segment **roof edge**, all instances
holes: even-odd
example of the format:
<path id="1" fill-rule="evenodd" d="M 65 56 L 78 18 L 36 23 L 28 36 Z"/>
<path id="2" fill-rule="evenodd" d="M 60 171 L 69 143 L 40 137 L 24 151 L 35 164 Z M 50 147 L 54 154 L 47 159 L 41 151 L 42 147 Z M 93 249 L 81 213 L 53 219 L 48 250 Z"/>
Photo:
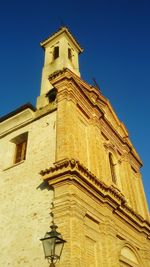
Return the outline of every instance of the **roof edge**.
<path id="1" fill-rule="evenodd" d="M 28 108 L 33 111 L 36 111 L 36 109 L 31 103 L 27 103 L 23 105 L 12 111 L 5 115 L 1 117 L 0 118 L 0 123 L 19 113 L 25 110 L 25 109 L 29 109 Z"/>
<path id="2" fill-rule="evenodd" d="M 60 27 L 58 30 L 58 31 L 55 32 L 48 37 L 42 41 L 40 42 L 40 46 L 43 48 L 45 48 L 45 46 L 48 42 L 48 41 L 53 39 L 59 35 L 64 32 L 66 32 L 72 40 L 76 47 L 78 48 L 79 52 L 79 53 L 83 52 L 84 49 L 83 49 L 75 38 L 72 34 L 67 27 L 63 26 L 64 27 Z"/>

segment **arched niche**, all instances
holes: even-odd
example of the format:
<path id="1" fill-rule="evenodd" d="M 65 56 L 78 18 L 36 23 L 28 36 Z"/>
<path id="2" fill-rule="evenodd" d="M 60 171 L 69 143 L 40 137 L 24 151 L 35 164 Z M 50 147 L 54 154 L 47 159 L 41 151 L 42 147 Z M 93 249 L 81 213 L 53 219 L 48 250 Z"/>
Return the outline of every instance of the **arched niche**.
<path id="1" fill-rule="evenodd" d="M 108 155 L 107 157 L 108 157 L 110 172 L 112 182 L 115 184 L 121 189 L 120 176 L 120 167 L 119 160 L 120 158 L 118 153 L 117 150 L 114 145 L 110 144 L 109 143 L 107 151 Z"/>
<path id="2" fill-rule="evenodd" d="M 130 247 L 132 246 L 127 245 L 125 246 L 121 249 L 120 256 L 120 267 L 142 267 L 141 261 L 139 256 L 136 250 L 132 248 Z"/>
<path id="3" fill-rule="evenodd" d="M 110 151 L 108 155 L 109 160 L 109 164 L 111 176 L 112 182 L 115 184 L 117 184 L 117 180 L 116 165 L 115 160 L 113 155 Z"/>

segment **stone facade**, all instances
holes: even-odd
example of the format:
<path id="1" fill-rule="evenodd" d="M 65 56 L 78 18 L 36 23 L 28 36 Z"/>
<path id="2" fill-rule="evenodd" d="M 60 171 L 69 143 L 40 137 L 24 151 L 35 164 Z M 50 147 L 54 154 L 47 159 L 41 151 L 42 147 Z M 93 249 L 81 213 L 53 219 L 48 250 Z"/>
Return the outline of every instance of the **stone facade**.
<path id="1" fill-rule="evenodd" d="M 46 228 L 48 229 L 50 222 L 50 216 L 49 216 L 53 194 L 52 190 L 46 187 L 41 178 L 39 173 L 43 166 L 46 168 L 55 161 L 56 129 L 56 109 L 49 107 L 46 111 L 47 115 L 43 116 L 43 111 L 33 111 L 27 106 L 24 110 L 12 116 L 1 121 L 0 128 L 0 145 L 1 149 L 0 158 L 0 185 L 1 189 L 0 200 L 1 204 L 0 211 L 1 252 L 0 266 L 8 266 L 13 267 L 26 266 L 30 267 L 37 266 L 47 266 L 47 262 L 43 259 L 43 250 L 39 240 L 43 235 Z M 10 141 L 15 137 L 20 136 L 23 132 L 28 132 L 27 148 L 26 159 L 14 165 L 15 144 Z M 26 115 L 28 112 L 28 121 Z"/>
<path id="2" fill-rule="evenodd" d="M 46 232 L 50 223 L 50 214 L 52 202 L 55 221 L 66 242 L 60 261 L 56 266 L 63 267 L 102 267 L 150 267 L 150 228 L 149 213 L 142 183 L 140 171 L 142 164 L 141 160 L 131 142 L 126 128 L 118 119 L 110 103 L 102 94 L 98 88 L 89 85 L 80 78 L 79 71 L 74 71 L 78 65 L 78 55 L 82 50 L 67 28 L 62 29 L 41 43 L 43 47 L 54 49 L 54 43 L 60 44 L 59 57 L 49 62 L 49 53 L 45 52 L 46 69 L 45 62 L 42 77 L 41 92 L 37 102 L 37 110 L 30 105 L 26 105 L 2 118 L 0 126 L 0 146 L 3 153 L 0 160 L 1 184 L 1 212 L 0 229 L 2 233 L 1 246 L 2 256 L 0 262 L 2 266 L 22 267 L 27 266 L 49 266 L 44 259 L 41 242 L 39 240 Z M 28 132 L 26 158 L 14 164 L 15 151 L 18 138 Z M 76 53 L 76 63 L 72 62 L 68 51 L 71 45 Z M 66 65 L 60 65 L 60 58 L 65 58 Z M 59 68 L 53 69 L 57 60 Z M 51 93 L 55 93 L 55 98 Z"/>

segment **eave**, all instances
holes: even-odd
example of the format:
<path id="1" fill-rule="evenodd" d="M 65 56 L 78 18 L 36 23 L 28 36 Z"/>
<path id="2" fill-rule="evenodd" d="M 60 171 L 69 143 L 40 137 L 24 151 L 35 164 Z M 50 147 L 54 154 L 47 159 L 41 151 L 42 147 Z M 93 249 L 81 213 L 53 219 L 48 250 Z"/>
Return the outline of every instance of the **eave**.
<path id="1" fill-rule="evenodd" d="M 46 45 L 51 41 L 63 33 L 65 33 L 71 40 L 77 49 L 78 49 L 79 53 L 83 52 L 83 47 L 82 49 L 80 45 L 68 29 L 67 27 L 62 27 L 57 31 L 41 42 L 40 43 L 41 47 L 44 49 L 45 49 Z"/>
<path id="2" fill-rule="evenodd" d="M 0 123 L 14 116 L 23 111 L 27 109 L 29 109 L 33 111 L 36 111 L 36 109 L 31 103 L 27 103 L 23 105 L 12 111 L 5 115 L 1 117 L 0 118 Z"/>
<path id="3" fill-rule="evenodd" d="M 57 105 L 56 102 L 53 102 L 46 106 L 42 109 L 40 110 L 36 110 L 36 108 L 29 103 L 22 106 L 18 108 L 4 116 L 0 118 L 0 138 L 2 138 L 7 135 L 17 130 L 39 119 L 56 110 L 57 109 Z"/>

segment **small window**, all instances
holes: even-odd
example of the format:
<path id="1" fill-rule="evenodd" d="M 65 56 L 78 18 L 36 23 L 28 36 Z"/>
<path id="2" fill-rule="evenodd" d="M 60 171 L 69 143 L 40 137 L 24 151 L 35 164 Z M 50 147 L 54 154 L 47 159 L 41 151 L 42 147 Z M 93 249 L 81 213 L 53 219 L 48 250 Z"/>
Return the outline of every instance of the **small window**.
<path id="1" fill-rule="evenodd" d="M 50 104 L 52 102 L 55 101 L 57 94 L 57 89 L 55 88 L 51 89 L 46 95 L 48 97 L 49 101 Z"/>
<path id="2" fill-rule="evenodd" d="M 55 46 L 54 49 L 53 56 L 54 60 L 58 58 L 59 56 L 59 46 Z"/>
<path id="3" fill-rule="evenodd" d="M 25 133 L 24 133 L 14 138 L 12 141 L 15 145 L 15 151 L 14 160 L 14 164 L 18 163 L 26 159 L 27 142 L 28 136 L 28 132 L 27 132 Z"/>
<path id="4" fill-rule="evenodd" d="M 71 61 L 72 57 L 72 53 L 71 48 L 68 48 L 68 57 Z"/>
<path id="5" fill-rule="evenodd" d="M 13 163 L 17 163 L 23 160 L 25 160 L 26 154 L 27 140 L 24 141 L 18 144 L 16 144 L 16 149 L 15 162 Z"/>
<path id="6" fill-rule="evenodd" d="M 113 159 L 113 157 L 111 153 L 109 153 L 109 158 L 110 168 L 112 180 L 112 183 L 113 181 L 116 185 L 116 178 L 115 165 Z"/>

